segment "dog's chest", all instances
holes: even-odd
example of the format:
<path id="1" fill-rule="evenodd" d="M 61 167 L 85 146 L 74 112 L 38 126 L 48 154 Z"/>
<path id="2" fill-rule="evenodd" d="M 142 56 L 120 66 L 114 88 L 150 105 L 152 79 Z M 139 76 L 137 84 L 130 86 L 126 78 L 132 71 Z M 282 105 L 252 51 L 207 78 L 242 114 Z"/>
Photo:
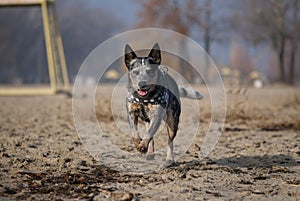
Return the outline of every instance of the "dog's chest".
<path id="1" fill-rule="evenodd" d="M 153 118 L 154 114 L 156 114 L 159 110 L 160 105 L 145 105 L 137 103 L 129 103 L 129 113 L 134 115 L 135 117 L 139 117 L 142 121 L 146 122 L 150 122 L 151 118 Z"/>

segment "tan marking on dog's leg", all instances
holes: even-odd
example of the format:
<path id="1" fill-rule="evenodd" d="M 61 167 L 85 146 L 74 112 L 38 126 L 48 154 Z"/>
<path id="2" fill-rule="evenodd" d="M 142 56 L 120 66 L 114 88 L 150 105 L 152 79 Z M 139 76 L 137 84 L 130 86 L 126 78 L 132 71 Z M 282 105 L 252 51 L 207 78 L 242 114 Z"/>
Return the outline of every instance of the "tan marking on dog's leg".
<path id="1" fill-rule="evenodd" d="M 134 124 L 133 135 L 132 133 L 133 137 L 133 141 L 136 148 L 138 147 L 142 139 L 141 138 L 138 131 L 138 118 L 136 115 L 134 118 Z"/>
<path id="2" fill-rule="evenodd" d="M 167 118 L 167 124 L 168 140 L 167 152 L 167 156 L 166 160 L 169 161 L 174 161 L 173 145 L 173 141 L 176 135 L 177 131 L 177 129 L 175 125 L 174 119 L 171 113 L 172 112 L 169 112 Z"/>
<path id="3" fill-rule="evenodd" d="M 142 139 L 141 138 L 138 131 L 138 117 L 139 116 L 135 115 L 135 111 L 139 109 L 137 104 L 129 104 L 130 117 L 129 118 L 130 126 L 133 142 L 136 148 L 138 149 L 139 144 L 140 144 Z"/>
<path id="4" fill-rule="evenodd" d="M 167 126 L 168 136 L 168 141 L 167 152 L 167 156 L 166 160 L 169 161 L 174 161 L 173 148 L 173 140 L 174 138 L 169 137 L 174 134 L 171 134 L 174 132 L 168 127 Z"/>
<path id="5" fill-rule="evenodd" d="M 154 138 L 150 138 L 148 143 L 147 141 L 144 142 L 148 144 L 148 145 L 146 157 L 147 160 L 153 160 L 154 158 Z M 150 127 L 150 123 L 146 123 L 146 130 L 148 131 Z M 144 136 L 144 139 L 147 139 L 148 136 Z"/>
<path id="6" fill-rule="evenodd" d="M 132 140 L 133 138 L 133 142 L 136 148 L 138 148 L 141 141 L 141 140 L 142 139 L 133 137 Z"/>
<path id="7" fill-rule="evenodd" d="M 146 159 L 149 160 L 153 160 L 154 158 L 154 139 L 152 138 L 149 143 L 148 146 L 147 154 Z"/>
<path id="8" fill-rule="evenodd" d="M 138 151 L 140 151 L 142 153 L 146 153 L 148 150 L 148 145 L 150 141 L 150 137 L 149 139 L 147 131 L 148 129 L 150 124 L 148 123 L 146 123 L 146 133 L 143 133 L 143 134 L 142 138 L 143 137 L 137 147 Z"/>

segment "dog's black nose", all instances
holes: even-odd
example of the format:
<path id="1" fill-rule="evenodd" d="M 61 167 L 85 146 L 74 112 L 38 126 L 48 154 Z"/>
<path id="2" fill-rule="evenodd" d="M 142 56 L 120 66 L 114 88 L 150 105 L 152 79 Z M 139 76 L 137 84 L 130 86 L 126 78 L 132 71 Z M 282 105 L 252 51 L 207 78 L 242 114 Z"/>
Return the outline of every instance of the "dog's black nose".
<path id="1" fill-rule="evenodd" d="M 147 83 L 146 81 L 140 81 L 139 83 L 138 81 L 138 86 L 141 88 L 146 87 Z"/>

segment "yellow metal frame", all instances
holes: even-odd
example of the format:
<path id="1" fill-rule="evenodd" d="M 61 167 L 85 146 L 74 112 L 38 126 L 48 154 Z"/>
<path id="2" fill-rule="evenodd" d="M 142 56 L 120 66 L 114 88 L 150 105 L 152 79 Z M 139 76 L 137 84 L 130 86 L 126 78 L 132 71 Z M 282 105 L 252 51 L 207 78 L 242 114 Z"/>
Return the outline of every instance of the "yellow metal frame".
<path id="1" fill-rule="evenodd" d="M 48 69 L 49 73 L 50 85 L 49 87 L 37 87 L 33 86 L 27 87 L 24 86 L 20 87 L 7 86 L 3 87 L 0 86 L 0 95 L 6 95 L 10 96 L 15 95 L 44 95 L 53 94 L 61 92 L 69 93 L 70 88 L 65 58 L 63 47 L 62 39 L 58 27 L 56 9 L 54 0 L 0 0 L 0 6 L 41 6 L 44 34 L 46 50 Z"/>

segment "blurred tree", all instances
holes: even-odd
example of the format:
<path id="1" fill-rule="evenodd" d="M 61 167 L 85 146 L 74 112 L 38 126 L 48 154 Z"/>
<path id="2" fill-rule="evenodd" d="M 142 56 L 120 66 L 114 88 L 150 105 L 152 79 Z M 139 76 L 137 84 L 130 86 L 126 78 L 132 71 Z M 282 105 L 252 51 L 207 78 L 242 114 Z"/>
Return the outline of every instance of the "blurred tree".
<path id="1" fill-rule="evenodd" d="M 186 9 L 182 8 L 179 4 L 177 0 L 170 0 L 166 1 L 156 0 L 145 0 L 141 1 L 135 1 L 140 4 L 141 10 L 137 13 L 139 20 L 137 27 L 148 27 L 165 28 L 173 30 L 187 36 L 190 35 L 191 22 L 188 16 L 185 12 Z M 188 71 L 192 69 L 187 70 L 185 61 L 179 58 L 178 59 L 178 65 L 172 65 L 173 68 L 187 79 L 192 80 L 191 75 L 194 74 Z M 179 43 L 181 55 L 187 54 L 186 51 L 184 41 L 178 41 Z"/>
<path id="2" fill-rule="evenodd" d="M 292 84 L 294 84 L 295 79 L 295 75 L 296 57 L 297 52 L 300 41 L 300 31 L 299 33 L 300 27 L 300 1 L 298 0 L 291 0 L 291 6 L 294 8 L 289 12 L 291 19 L 291 24 L 289 28 L 290 35 L 289 36 L 291 47 L 290 60 L 290 64 L 289 68 L 290 68 L 289 78 L 289 82 Z"/>
<path id="3" fill-rule="evenodd" d="M 280 81 L 293 83 L 293 79 L 295 64 L 295 56 L 299 41 L 300 41 L 299 26 L 300 23 L 299 8 L 300 1 L 296 0 L 247 0 L 239 3 L 240 8 L 240 12 L 234 15 L 233 14 L 232 23 L 233 27 L 238 29 L 245 39 L 250 41 L 254 44 L 269 42 L 276 53 L 278 58 L 279 67 Z M 290 43 L 291 52 L 290 67 L 290 77 L 286 76 L 286 62 L 288 43 Z"/>
<path id="4" fill-rule="evenodd" d="M 232 69 L 230 70 L 237 70 L 240 74 L 240 78 L 243 79 L 247 78 L 251 72 L 255 70 L 253 63 L 250 56 L 249 51 L 245 46 L 243 46 L 241 42 L 234 41 L 230 46 L 229 51 L 229 64 Z"/>
<path id="5" fill-rule="evenodd" d="M 135 1 L 140 5 L 141 9 L 138 15 L 140 22 L 138 23 L 138 27 L 149 27 L 165 28 L 173 30 L 187 36 L 191 36 L 196 29 L 197 39 L 199 34 L 203 33 L 204 48 L 209 55 L 210 52 L 211 43 L 216 40 L 219 39 L 218 34 L 220 30 L 224 30 L 225 24 L 225 19 L 223 20 L 216 15 L 217 11 L 213 11 L 212 0 L 205 0 L 204 2 L 200 2 L 195 0 L 189 0 L 185 1 L 173 0 L 162 1 L 158 0 L 144 0 L 140 1 Z M 189 74 L 189 72 L 178 69 L 180 73 Z M 207 66 L 210 64 L 205 65 L 205 77 L 207 74 Z"/>
<path id="6" fill-rule="evenodd" d="M 190 21 L 186 14 L 184 9 L 180 7 L 177 0 L 170 1 L 152 0 L 144 0 L 140 1 L 135 1 L 140 4 L 141 9 L 139 13 L 137 14 L 140 20 L 137 26 L 140 27 L 147 27 L 151 26 L 159 28 L 168 28 L 184 35 L 190 35 Z M 190 2 L 190 0 L 187 1 Z"/>

